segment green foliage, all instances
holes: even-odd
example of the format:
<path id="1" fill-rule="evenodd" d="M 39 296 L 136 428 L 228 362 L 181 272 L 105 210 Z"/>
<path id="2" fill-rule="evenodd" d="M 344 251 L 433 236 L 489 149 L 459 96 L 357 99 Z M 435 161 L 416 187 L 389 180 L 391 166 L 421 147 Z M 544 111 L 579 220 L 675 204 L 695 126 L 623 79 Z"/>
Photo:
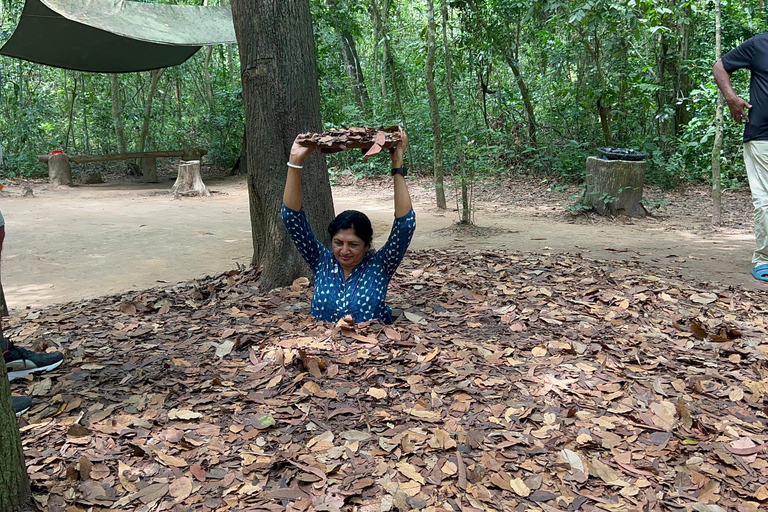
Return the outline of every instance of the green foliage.
<path id="1" fill-rule="evenodd" d="M 51 68 L 5 57 L 0 57 L 2 80 L 0 100 L 0 131 L 4 157 L 0 177 L 43 175 L 47 172 L 43 164 L 37 163 L 37 155 L 63 148 L 71 154 L 110 154 L 118 151 L 112 112 L 112 101 L 108 75 L 74 72 Z M 145 150 L 179 150 L 201 146 L 209 151 L 208 160 L 219 165 L 231 165 L 239 155 L 243 133 L 244 116 L 239 83 L 235 74 L 239 67 L 236 50 L 228 52 L 222 45 L 218 52 L 213 52 L 210 67 L 213 108 L 209 108 L 203 74 L 204 56 L 201 51 L 186 63 L 163 74 L 154 100 L 148 140 Z M 128 151 L 137 151 L 147 96 L 147 73 L 120 74 L 122 118 Z"/>
<path id="2" fill-rule="evenodd" d="M 648 153 L 646 182 L 670 187 L 689 182 L 709 183 L 716 91 L 712 78 L 714 17 L 711 3 L 694 0 L 671 2 L 667 0 L 449 0 L 447 33 L 458 127 L 451 122 L 441 30 L 440 1 L 435 3 L 438 28 L 435 71 L 441 127 L 444 168 L 449 175 L 457 173 L 461 148 L 469 175 L 487 178 L 529 174 L 561 185 L 583 181 L 586 159 L 603 146 L 634 148 Z M 432 174 L 434 157 L 432 129 L 425 85 L 426 11 L 423 2 L 389 0 L 387 12 L 381 12 L 385 1 L 311 0 L 320 86 L 322 118 L 325 126 L 405 126 L 410 138 L 407 162 L 413 173 Z M 108 76 L 68 72 L 0 57 L 0 132 L 5 156 L 0 176 L 45 171 L 35 155 L 61 148 L 80 153 L 112 153 L 117 149 Z M 211 104 L 203 71 L 205 52 L 200 52 L 183 65 L 165 72 L 154 100 L 147 149 L 178 149 L 197 146 L 208 149 L 210 161 L 229 166 L 239 155 L 244 127 L 236 47 L 215 46 L 209 67 Z M 767 9 L 758 1 L 723 3 L 723 47 L 725 52 L 763 29 Z M 137 150 L 147 96 L 147 73 L 120 75 L 122 118 L 128 150 Z M 740 127 L 727 119 L 721 163 L 724 187 L 744 185 Z M 385 154 L 363 163 L 358 152 L 332 154 L 328 159 L 332 174 L 373 175 L 387 173 L 390 165 Z M 749 74 L 740 71 L 731 78 L 738 93 L 747 95 Z M 7 38 L 17 6 L 9 4 L 3 26 Z M 362 83 L 352 76 L 348 63 L 358 63 Z"/>

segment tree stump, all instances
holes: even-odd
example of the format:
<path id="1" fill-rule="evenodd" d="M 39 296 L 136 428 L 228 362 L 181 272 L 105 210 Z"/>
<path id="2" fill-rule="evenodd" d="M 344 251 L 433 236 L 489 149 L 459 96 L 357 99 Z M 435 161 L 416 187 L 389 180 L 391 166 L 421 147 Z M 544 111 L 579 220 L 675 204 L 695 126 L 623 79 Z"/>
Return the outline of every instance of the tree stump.
<path id="1" fill-rule="evenodd" d="M 176 181 L 171 190 L 175 196 L 182 195 L 189 195 L 210 196 L 210 192 L 202 180 L 200 172 L 201 168 L 199 159 L 191 161 L 180 161 L 179 166 L 178 173 Z"/>
<path id="2" fill-rule="evenodd" d="M 156 158 L 142 158 L 142 167 L 143 181 L 147 183 L 158 183 L 157 167 Z"/>
<path id="3" fill-rule="evenodd" d="M 62 152 L 50 155 L 48 162 L 48 171 L 50 183 L 56 185 L 72 186 L 73 184 L 72 173 L 68 155 Z"/>
<path id="4" fill-rule="evenodd" d="M 602 215 L 625 215 L 631 217 L 644 217 L 648 214 L 641 202 L 642 198 L 646 163 L 642 161 L 606 160 L 588 156 L 586 164 L 585 191 L 582 204 L 591 207 L 598 213 Z"/>

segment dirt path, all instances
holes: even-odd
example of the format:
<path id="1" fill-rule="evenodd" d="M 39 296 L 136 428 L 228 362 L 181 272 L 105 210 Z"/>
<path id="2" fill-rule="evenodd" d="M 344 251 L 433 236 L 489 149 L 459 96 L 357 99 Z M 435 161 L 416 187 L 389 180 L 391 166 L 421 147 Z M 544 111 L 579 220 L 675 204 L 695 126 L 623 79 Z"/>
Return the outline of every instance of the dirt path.
<path id="1" fill-rule="evenodd" d="M 34 186 L 35 198 L 21 198 L 21 187 L 9 185 L 0 195 L 0 208 L 7 221 L 7 234 L 3 252 L 2 279 L 10 308 L 41 306 L 182 281 L 229 270 L 239 264 L 248 264 L 252 253 L 246 186 L 242 178 L 207 182 L 216 193 L 211 198 L 174 200 L 167 194 L 172 182 L 150 185 L 125 183 L 84 186 L 65 190 Z M 748 275 L 754 239 L 742 195 L 735 199 L 738 220 L 735 227 L 716 231 L 707 228 L 701 214 L 675 210 L 663 218 L 634 221 L 609 221 L 593 218 L 571 220 L 562 213 L 565 196 L 518 189 L 510 192 L 517 201 L 487 194 L 479 199 L 475 222 L 478 228 L 458 229 L 454 212 L 439 212 L 431 206 L 431 191 L 420 185 L 411 186 L 419 221 L 412 248 L 464 247 L 470 249 L 497 248 L 536 253 L 578 253 L 597 259 L 637 260 L 679 269 L 680 274 L 697 280 L 756 289 L 768 288 Z M 367 212 L 373 221 L 377 247 L 383 243 L 392 220 L 392 191 L 385 186 L 369 182 L 364 185 L 334 187 L 336 211 L 352 208 Z"/>

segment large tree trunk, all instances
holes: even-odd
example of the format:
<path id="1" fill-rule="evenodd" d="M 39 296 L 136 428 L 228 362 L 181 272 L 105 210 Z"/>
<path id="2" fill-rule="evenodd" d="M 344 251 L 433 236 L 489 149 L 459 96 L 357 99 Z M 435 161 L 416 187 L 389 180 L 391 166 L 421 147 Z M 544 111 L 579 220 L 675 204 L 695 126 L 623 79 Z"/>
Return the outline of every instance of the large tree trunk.
<path id="1" fill-rule="evenodd" d="M 426 85 L 429 99 L 430 115 L 433 138 L 433 159 L 434 181 L 436 197 L 436 204 L 439 209 L 446 209 L 446 201 L 444 185 L 444 176 L 441 132 L 439 110 L 434 80 L 435 44 L 435 33 L 434 4 L 433 0 L 427 0 L 428 40 L 428 46 L 427 59 L 425 68 L 426 80 Z"/>
<path id="2" fill-rule="evenodd" d="M 0 364 L 0 511 L 34 510 L 31 500 L 31 494 L 17 420 L 12 406 L 10 385 L 4 360 Z"/>
<path id="3" fill-rule="evenodd" d="M 122 118 L 122 108 L 120 96 L 119 78 L 117 74 L 110 74 L 111 109 L 112 117 L 117 141 L 118 153 L 127 153 L 126 141 L 125 139 L 124 126 Z"/>
<path id="4" fill-rule="evenodd" d="M 453 93 L 452 69 L 450 48 L 447 35 L 448 17 L 448 0 L 443 0 L 441 8 L 442 18 L 442 30 L 446 75 L 446 84 L 451 114 L 451 120 L 454 132 L 461 187 L 461 205 L 460 224 L 471 224 L 471 211 L 469 191 L 469 186 L 461 137 L 458 120 L 457 110 Z"/>
<path id="5" fill-rule="evenodd" d="M 232 6 L 235 29 L 240 51 L 246 124 L 248 184 L 254 252 L 253 265 L 263 265 L 260 284 L 262 291 L 289 284 L 295 279 L 308 272 L 288 236 L 280 219 L 280 210 L 287 169 L 286 165 L 293 140 L 298 133 L 322 130 L 316 58 L 309 0 L 233 0 Z M 314 154 L 305 163 L 303 177 L 304 209 L 314 232 L 322 240 L 327 241 L 327 226 L 334 216 L 331 190 L 325 161 L 320 154 Z"/>

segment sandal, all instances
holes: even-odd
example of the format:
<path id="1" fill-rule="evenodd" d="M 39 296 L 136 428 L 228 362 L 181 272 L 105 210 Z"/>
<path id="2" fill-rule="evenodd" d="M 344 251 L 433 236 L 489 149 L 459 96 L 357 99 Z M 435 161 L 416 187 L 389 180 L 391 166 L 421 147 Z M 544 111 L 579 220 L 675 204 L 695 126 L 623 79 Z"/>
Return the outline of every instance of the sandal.
<path id="1" fill-rule="evenodd" d="M 763 264 L 751 269 L 751 273 L 754 278 L 759 280 L 768 282 L 768 264 Z"/>

